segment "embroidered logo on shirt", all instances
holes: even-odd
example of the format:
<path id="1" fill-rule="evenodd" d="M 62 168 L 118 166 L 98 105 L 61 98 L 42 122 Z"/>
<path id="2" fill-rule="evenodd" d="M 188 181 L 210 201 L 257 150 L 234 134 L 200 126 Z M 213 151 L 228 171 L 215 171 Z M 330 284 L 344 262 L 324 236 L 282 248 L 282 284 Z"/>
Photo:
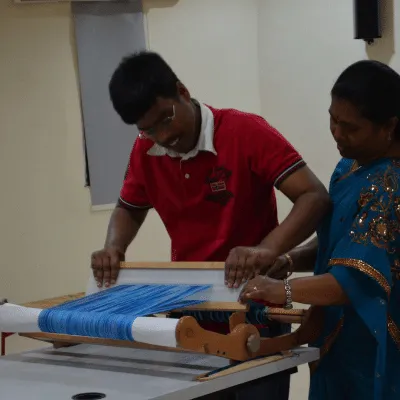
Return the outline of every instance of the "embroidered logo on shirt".
<path id="1" fill-rule="evenodd" d="M 209 185 L 210 191 L 206 196 L 206 200 L 218 203 L 222 205 L 226 205 L 233 196 L 233 193 L 227 190 L 227 182 L 230 178 L 232 174 L 231 171 L 222 166 L 214 167 L 206 179 L 206 183 Z"/>

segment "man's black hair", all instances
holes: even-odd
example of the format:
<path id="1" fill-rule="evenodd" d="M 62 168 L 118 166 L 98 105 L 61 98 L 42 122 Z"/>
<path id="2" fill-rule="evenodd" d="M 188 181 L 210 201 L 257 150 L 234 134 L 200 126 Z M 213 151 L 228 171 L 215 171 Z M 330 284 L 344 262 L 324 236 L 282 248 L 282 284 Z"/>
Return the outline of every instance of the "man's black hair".
<path id="1" fill-rule="evenodd" d="M 177 86 L 178 78 L 170 67 L 159 54 L 147 51 L 142 51 L 123 58 L 113 74 L 109 84 L 109 93 L 114 108 L 121 118 L 127 124 L 132 125 L 137 123 L 155 103 L 158 97 L 165 98 L 177 98 Z"/>
<path id="2" fill-rule="evenodd" d="M 400 75 L 395 72 L 392 68 L 378 61 L 364 60 L 353 64 L 343 71 L 334 85 L 331 92 L 332 96 L 349 101 L 356 106 L 363 117 L 377 124 L 385 124 L 391 117 L 398 117 L 400 121 Z M 396 138 L 400 138 L 400 123 L 398 123 L 394 133 Z"/>

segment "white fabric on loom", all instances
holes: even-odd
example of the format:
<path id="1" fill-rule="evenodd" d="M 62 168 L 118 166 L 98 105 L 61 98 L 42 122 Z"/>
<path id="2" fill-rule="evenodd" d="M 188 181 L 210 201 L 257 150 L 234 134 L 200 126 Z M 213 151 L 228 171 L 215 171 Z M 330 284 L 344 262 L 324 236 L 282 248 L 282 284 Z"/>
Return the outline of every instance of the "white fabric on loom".
<path id="1" fill-rule="evenodd" d="M 120 270 L 116 285 L 129 284 L 184 284 L 195 285 L 211 284 L 211 288 L 197 293 L 186 298 L 186 300 L 197 300 L 223 302 L 236 302 L 241 291 L 242 287 L 235 289 L 230 289 L 224 285 L 224 270 L 205 270 L 203 269 L 195 270 L 165 269 L 161 268 L 159 269 L 124 269 Z M 87 295 L 99 292 L 107 288 L 98 288 L 92 274 L 88 282 L 86 292 Z"/>
<path id="2" fill-rule="evenodd" d="M 0 331 L 4 332 L 17 333 L 29 333 L 40 332 L 38 321 L 39 315 L 42 310 L 41 309 L 31 308 L 15 305 L 9 303 L 5 303 L 4 305 L 0 306 Z"/>

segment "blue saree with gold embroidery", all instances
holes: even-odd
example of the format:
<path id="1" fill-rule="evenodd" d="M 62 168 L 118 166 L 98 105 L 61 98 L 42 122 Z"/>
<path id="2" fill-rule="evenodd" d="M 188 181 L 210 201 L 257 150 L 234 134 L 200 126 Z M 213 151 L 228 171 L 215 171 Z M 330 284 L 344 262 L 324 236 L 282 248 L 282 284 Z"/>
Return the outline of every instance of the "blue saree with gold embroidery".
<path id="1" fill-rule="evenodd" d="M 341 285 L 349 299 L 348 305 L 326 307 L 323 332 L 317 342 L 310 345 L 320 347 L 321 359 L 311 366 L 311 376 L 309 400 L 400 400 L 400 198 L 400 160 L 385 158 L 355 169 L 352 160 L 342 159 L 338 164 L 332 176 L 329 190 L 334 206 L 332 212 L 323 222 L 318 232 L 319 246 L 315 274 L 331 273 Z"/>

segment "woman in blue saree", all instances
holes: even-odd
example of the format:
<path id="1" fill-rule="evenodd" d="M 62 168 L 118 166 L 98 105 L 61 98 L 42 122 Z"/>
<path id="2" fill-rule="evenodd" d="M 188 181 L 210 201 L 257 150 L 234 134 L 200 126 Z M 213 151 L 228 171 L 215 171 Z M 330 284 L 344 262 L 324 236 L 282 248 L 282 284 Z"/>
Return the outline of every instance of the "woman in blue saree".
<path id="1" fill-rule="evenodd" d="M 270 278 L 273 273 L 272 268 L 267 276 L 258 276 L 247 283 L 240 296 L 241 302 L 257 299 L 290 306 L 291 301 L 324 307 L 325 315 L 323 329 L 318 340 L 310 345 L 320 347 L 320 360 L 312 365 L 309 400 L 396 400 L 400 399 L 400 122 L 400 76 L 387 66 L 375 61 L 361 61 L 350 66 L 340 75 L 331 92 L 330 121 L 331 132 L 342 158 L 333 173 L 329 189 L 333 207 L 318 230 L 316 239 L 305 245 L 294 249 L 285 257 L 277 261 L 273 269 L 284 269 L 290 265 L 295 271 L 307 271 L 313 266 L 314 276 L 281 281 Z"/>

